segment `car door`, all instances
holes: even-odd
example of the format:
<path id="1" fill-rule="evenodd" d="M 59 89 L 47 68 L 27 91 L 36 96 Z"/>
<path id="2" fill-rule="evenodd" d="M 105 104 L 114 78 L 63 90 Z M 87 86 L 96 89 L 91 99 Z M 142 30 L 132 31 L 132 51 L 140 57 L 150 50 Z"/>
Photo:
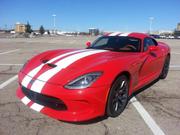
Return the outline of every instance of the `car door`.
<path id="1" fill-rule="evenodd" d="M 156 78 L 159 74 L 160 69 L 159 71 L 160 64 L 163 65 L 160 62 L 159 58 L 160 58 L 159 54 L 161 53 L 157 52 L 161 50 L 159 48 L 158 50 L 158 45 L 156 41 L 153 39 L 149 37 L 147 38 L 145 38 L 143 42 L 143 52 L 141 56 L 143 60 L 143 62 L 139 72 L 139 78 L 140 82 L 147 83 L 155 79 L 156 79 Z M 149 51 L 149 47 L 151 46 L 155 46 L 155 49 L 157 46 L 157 49 L 152 51 Z"/>

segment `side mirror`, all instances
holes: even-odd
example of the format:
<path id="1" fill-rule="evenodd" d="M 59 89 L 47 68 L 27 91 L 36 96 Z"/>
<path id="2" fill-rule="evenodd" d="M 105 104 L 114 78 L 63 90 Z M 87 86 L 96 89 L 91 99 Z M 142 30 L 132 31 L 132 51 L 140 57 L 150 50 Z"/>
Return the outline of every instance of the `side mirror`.
<path id="1" fill-rule="evenodd" d="M 91 46 L 91 42 L 89 41 L 87 41 L 86 44 L 87 47 L 90 47 Z"/>
<path id="2" fill-rule="evenodd" d="M 158 49 L 158 47 L 153 45 L 154 46 L 149 46 L 148 48 L 150 52 L 157 51 Z"/>

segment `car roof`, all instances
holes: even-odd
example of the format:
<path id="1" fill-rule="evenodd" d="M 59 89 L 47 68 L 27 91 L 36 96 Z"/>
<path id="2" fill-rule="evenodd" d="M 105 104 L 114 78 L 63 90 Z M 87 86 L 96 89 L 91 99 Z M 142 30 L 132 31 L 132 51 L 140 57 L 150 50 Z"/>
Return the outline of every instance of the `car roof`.
<path id="1" fill-rule="evenodd" d="M 150 37 L 148 34 L 135 32 L 128 33 L 116 32 L 111 32 L 109 33 L 105 33 L 104 36 L 125 36 L 132 37 L 136 38 L 143 39 L 147 37 Z"/>

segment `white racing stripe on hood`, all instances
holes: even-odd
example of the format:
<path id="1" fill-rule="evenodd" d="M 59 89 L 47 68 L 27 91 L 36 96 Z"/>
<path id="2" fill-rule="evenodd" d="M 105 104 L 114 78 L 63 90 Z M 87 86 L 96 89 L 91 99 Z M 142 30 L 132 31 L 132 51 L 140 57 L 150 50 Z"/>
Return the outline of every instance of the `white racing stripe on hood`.
<path id="1" fill-rule="evenodd" d="M 38 112 L 39 112 L 45 107 L 41 105 L 36 103 L 33 103 L 30 108 Z"/>
<path id="2" fill-rule="evenodd" d="M 44 86 L 49 79 L 55 75 L 64 68 L 68 67 L 70 65 L 78 60 L 79 60 L 85 57 L 95 54 L 99 53 L 106 52 L 106 50 L 90 50 L 92 51 L 83 52 L 76 54 L 72 55 L 61 60 L 56 63 L 57 67 L 56 67 L 45 72 L 38 77 L 31 87 L 31 91 L 32 90 L 36 92 L 41 93 L 41 91 Z M 44 81 L 39 81 L 39 80 L 43 80 Z"/>
<path id="3" fill-rule="evenodd" d="M 26 75 L 22 81 L 22 85 L 25 87 L 27 87 L 32 78 L 33 77 L 40 71 L 45 64 L 44 63 L 40 65 L 34 69 L 29 72 L 28 75 Z M 48 63 L 51 63 L 63 57 L 73 54 L 80 52 L 91 51 L 90 49 L 82 49 L 84 50 L 80 50 L 69 52 L 64 54 L 58 55 L 60 56 L 55 57 L 48 61 Z M 31 108 L 36 111 L 40 112 L 40 111 L 45 107 L 41 105 L 36 103 L 33 103 L 30 108 Z M 26 106 L 30 101 L 30 99 L 25 96 L 25 98 L 24 96 L 21 100 Z"/>
<path id="4" fill-rule="evenodd" d="M 28 73 L 29 74 L 25 76 L 24 79 L 23 79 L 21 84 L 25 87 L 27 87 L 32 78 L 33 77 L 40 71 L 44 64 L 41 64 L 41 65 L 37 67 Z M 30 78 L 30 76 L 31 76 L 31 77 Z"/>
<path id="5" fill-rule="evenodd" d="M 109 36 L 116 36 L 122 32 L 114 32 L 108 35 Z"/>
<path id="6" fill-rule="evenodd" d="M 78 50 L 70 52 L 68 52 L 64 54 L 62 54 L 48 61 L 47 63 L 51 63 L 59 59 L 68 55 L 80 52 L 89 51 L 88 49 L 81 49 L 83 50 Z"/>
<path id="7" fill-rule="evenodd" d="M 27 87 L 32 78 L 40 71 L 45 64 L 44 63 L 40 65 L 32 70 L 26 75 L 22 81 L 22 83 L 21 84 L 25 87 Z M 88 49 L 82 49 L 84 50 L 79 50 L 70 52 L 63 54 L 60 55 L 55 57 L 48 61 L 48 63 L 51 63 L 59 59 L 68 55 L 80 52 L 88 51 Z"/>
<path id="8" fill-rule="evenodd" d="M 31 101 L 28 97 L 25 96 L 20 100 L 26 105 Z"/>

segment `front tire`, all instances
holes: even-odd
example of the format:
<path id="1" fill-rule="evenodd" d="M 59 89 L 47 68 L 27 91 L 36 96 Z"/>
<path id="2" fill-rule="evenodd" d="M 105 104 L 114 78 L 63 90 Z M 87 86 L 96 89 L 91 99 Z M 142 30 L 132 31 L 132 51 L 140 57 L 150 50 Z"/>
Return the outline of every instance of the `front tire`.
<path id="1" fill-rule="evenodd" d="M 165 79 L 167 76 L 169 69 L 170 60 L 170 56 L 168 55 L 165 60 L 164 64 L 160 77 L 160 79 Z"/>
<path id="2" fill-rule="evenodd" d="M 124 75 L 122 75 L 118 77 L 115 81 L 112 86 L 109 94 L 106 108 L 106 112 L 107 116 L 113 117 L 117 117 L 118 116 L 122 113 L 126 106 L 128 101 L 129 82 L 128 78 Z"/>

